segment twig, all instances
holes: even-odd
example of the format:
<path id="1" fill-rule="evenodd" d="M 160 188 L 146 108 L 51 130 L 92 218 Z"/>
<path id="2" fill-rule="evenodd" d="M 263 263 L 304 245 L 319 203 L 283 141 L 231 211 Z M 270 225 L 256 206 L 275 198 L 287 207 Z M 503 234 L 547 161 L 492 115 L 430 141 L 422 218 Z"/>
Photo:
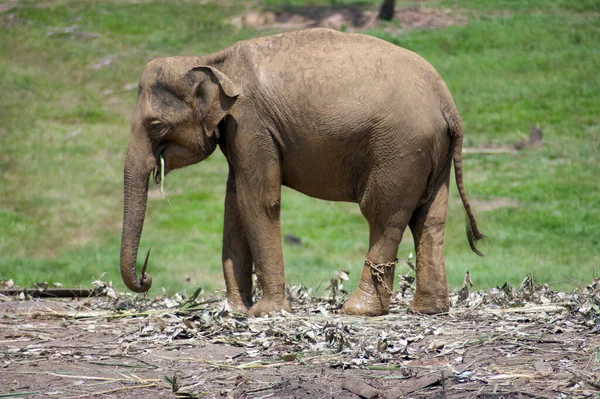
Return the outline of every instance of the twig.
<path id="1" fill-rule="evenodd" d="M 372 370 L 385 371 L 394 371 L 401 370 L 405 367 L 397 366 L 381 366 L 374 365 L 370 366 L 366 366 L 366 369 Z"/>
<path id="2" fill-rule="evenodd" d="M 540 396 L 523 391 L 503 391 L 505 392 L 487 393 L 480 393 L 477 397 L 481 399 L 496 399 L 512 397 L 517 397 L 519 398 L 524 397 L 537 398 Z"/>
<path id="3" fill-rule="evenodd" d="M 438 383 L 450 377 L 447 375 L 442 370 L 441 373 L 436 372 L 431 374 L 408 381 L 404 383 L 397 387 L 393 388 L 389 390 L 385 393 L 384 397 L 392 399 L 396 399 L 410 394 L 411 393 L 427 387 Z"/>
<path id="4" fill-rule="evenodd" d="M 461 369 L 458 373 L 462 373 L 468 370 L 470 370 L 471 366 L 476 363 L 491 357 L 492 356 L 483 356 L 481 357 L 476 359 L 471 362 L 466 366 L 462 368 Z"/>
<path id="5" fill-rule="evenodd" d="M 264 361 L 260 360 L 257 360 L 252 362 L 233 367 L 237 369 L 258 368 L 262 368 L 275 367 L 288 364 L 290 362 L 269 363 L 261 363 Z"/>
<path id="6" fill-rule="evenodd" d="M 513 147 L 500 147 L 498 148 L 463 148 L 462 151 L 463 154 L 496 154 L 515 153 L 517 152 L 515 148 Z"/>
<path id="7" fill-rule="evenodd" d="M 275 388 L 278 388 L 282 384 L 279 382 L 275 383 L 269 383 L 261 387 L 245 391 L 246 394 L 261 392 L 267 390 Z"/>
<path id="8" fill-rule="evenodd" d="M 486 311 L 490 313 L 490 314 L 499 315 L 510 313 L 536 313 L 542 311 L 549 313 L 556 312 L 561 312 L 567 309 L 572 304 L 568 303 L 553 303 L 548 305 L 528 306 L 518 307 L 499 309 L 487 309 Z"/>
<path id="9" fill-rule="evenodd" d="M 97 297 L 106 296 L 106 293 L 100 290 L 92 289 L 80 289 L 72 288 L 74 289 L 62 288 L 49 288 L 42 290 L 34 289 L 12 288 L 7 289 L 0 289 L 0 295 L 15 296 L 22 293 L 33 298 L 78 298 Z"/>
<path id="10" fill-rule="evenodd" d="M 184 361 L 207 364 L 215 367 L 229 369 L 238 369 L 238 366 L 229 365 L 218 363 L 203 359 L 197 358 L 187 358 L 179 357 L 175 358 L 171 357 L 155 355 L 153 354 L 154 357 L 161 359 L 172 361 Z"/>
<path id="11" fill-rule="evenodd" d="M 355 394 L 362 398 L 373 399 L 381 397 L 380 392 L 364 382 L 361 378 L 351 375 L 344 380 L 342 384 L 342 388 Z"/>
<path id="12" fill-rule="evenodd" d="M 593 387 L 600 390 L 600 383 L 592 381 L 590 377 L 586 375 L 588 373 L 581 373 L 576 371 L 569 368 L 564 369 L 576 377 L 580 379 L 584 380 L 584 382 Z"/>
<path id="13" fill-rule="evenodd" d="M 158 366 L 152 365 L 139 365 L 120 363 L 98 362 L 94 361 L 90 361 L 87 363 L 92 364 L 94 364 L 104 366 L 118 367 L 133 368 L 158 369 Z"/>
<path id="14" fill-rule="evenodd" d="M 109 394 L 126 390 L 140 389 L 145 388 L 149 388 L 156 387 L 156 384 L 152 383 L 154 384 L 142 385 L 141 385 L 126 387 L 117 388 L 105 391 L 87 393 L 82 395 L 66 397 L 65 399 L 74 399 L 86 397 L 88 396 L 105 395 Z"/>
<path id="15" fill-rule="evenodd" d="M 365 375 L 367 374 L 361 376 L 366 377 L 373 379 L 382 380 L 405 380 L 410 378 L 406 376 L 401 374 L 399 375 Z"/>
<path id="16" fill-rule="evenodd" d="M 136 313 L 134 312 L 128 312 L 116 313 L 113 311 L 91 311 L 83 312 L 79 311 L 65 312 L 58 312 L 54 311 L 50 312 L 40 312 L 16 313 L 15 316 L 23 316 L 27 318 L 42 318 L 46 317 L 67 318 L 78 320 L 85 319 L 123 319 L 139 317 L 155 317 L 159 318 L 167 314 L 172 314 L 172 311 L 150 309 L 145 311 Z"/>
<path id="17" fill-rule="evenodd" d="M 499 374 L 486 377 L 488 380 L 509 379 L 517 378 L 532 379 L 540 378 L 541 377 L 537 374 L 525 373 L 517 374 Z"/>
<path id="18" fill-rule="evenodd" d="M 29 392 L 12 393 L 4 394 L 0 394 L 0 398 L 23 397 L 26 396 L 36 395 L 40 395 L 42 393 L 38 391 L 31 391 Z"/>
<path id="19" fill-rule="evenodd" d="M 45 374 L 58 377 L 67 378 L 71 378 L 85 380 L 111 381 L 118 382 L 134 382 L 137 380 L 130 378 L 116 378 L 100 377 L 88 376 L 74 375 L 62 374 L 47 372 Z M 159 382 L 161 379 L 146 379 L 148 380 L 143 380 L 143 382 Z"/>
<path id="20" fill-rule="evenodd" d="M 442 394 L 443 392 L 442 398 L 446 398 L 446 380 L 443 369 L 442 372 L 442 390 Z"/>

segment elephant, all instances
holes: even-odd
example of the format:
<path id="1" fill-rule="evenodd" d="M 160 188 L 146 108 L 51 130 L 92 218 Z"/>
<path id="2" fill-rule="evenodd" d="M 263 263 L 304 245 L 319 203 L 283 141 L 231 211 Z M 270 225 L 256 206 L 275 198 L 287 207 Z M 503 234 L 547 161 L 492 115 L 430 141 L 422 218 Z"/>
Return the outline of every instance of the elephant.
<path id="1" fill-rule="evenodd" d="M 245 40 L 210 55 L 155 58 L 147 63 L 140 79 L 124 166 L 124 205 L 120 265 L 123 281 L 131 291 L 144 292 L 151 287 L 151 278 L 144 268 L 138 278 L 136 259 L 145 215 L 148 190 L 153 173 L 157 185 L 172 170 L 198 163 L 220 148 L 228 163 L 224 216 L 222 262 L 228 304 L 234 309 L 257 316 L 290 309 L 286 294 L 280 222 L 281 185 L 318 199 L 357 203 L 369 226 L 369 245 L 358 286 L 340 310 L 343 314 L 371 316 L 384 315 L 389 312 L 398 248 L 407 226 L 412 232 L 416 255 L 416 292 L 408 309 L 428 315 L 449 311 L 449 291 L 444 260 L 444 235 L 451 168 L 454 164 L 456 184 L 467 216 L 467 238 L 472 251 L 482 256 L 475 243 L 485 237 L 479 230 L 463 184 L 462 151 L 462 122 L 449 90 L 435 69 L 418 54 L 371 36 L 316 28 Z M 253 270 L 262 289 L 262 297 L 254 304 L 252 298 Z"/>

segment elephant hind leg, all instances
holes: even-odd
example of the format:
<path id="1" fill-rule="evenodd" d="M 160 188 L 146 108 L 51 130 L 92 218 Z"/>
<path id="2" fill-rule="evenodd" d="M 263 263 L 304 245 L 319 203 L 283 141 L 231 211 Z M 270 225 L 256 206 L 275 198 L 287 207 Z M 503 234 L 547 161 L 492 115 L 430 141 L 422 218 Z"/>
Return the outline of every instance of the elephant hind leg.
<path id="1" fill-rule="evenodd" d="M 389 307 L 393 286 L 395 267 L 395 261 L 401 237 L 392 236 L 385 230 L 375 229 L 376 231 L 372 228 L 371 236 L 373 241 L 365 262 L 358 287 L 353 293 L 351 297 L 342 307 L 342 313 L 354 315 L 373 316 L 383 315 L 389 313 Z"/>
<path id="2" fill-rule="evenodd" d="M 448 286 L 444 258 L 444 233 L 447 209 L 449 172 L 447 177 L 438 188 L 430 202 L 420 207 L 415 211 L 409 224 L 414 238 L 416 257 L 416 294 L 409 308 L 413 311 L 425 314 L 435 314 L 447 312 L 449 308 L 449 299 Z"/>
<path id="3" fill-rule="evenodd" d="M 387 314 L 392 293 L 396 259 L 398 248 L 405 230 L 410 220 L 417 198 L 409 204 L 405 204 L 398 210 L 398 204 L 402 204 L 401 200 L 397 198 L 397 202 L 384 202 L 372 203 L 368 198 L 361 203 L 361 210 L 369 222 L 370 228 L 370 246 L 358 287 L 351 297 L 343 306 L 342 313 L 356 315 L 374 316 Z M 386 197 L 379 194 L 380 199 Z"/>

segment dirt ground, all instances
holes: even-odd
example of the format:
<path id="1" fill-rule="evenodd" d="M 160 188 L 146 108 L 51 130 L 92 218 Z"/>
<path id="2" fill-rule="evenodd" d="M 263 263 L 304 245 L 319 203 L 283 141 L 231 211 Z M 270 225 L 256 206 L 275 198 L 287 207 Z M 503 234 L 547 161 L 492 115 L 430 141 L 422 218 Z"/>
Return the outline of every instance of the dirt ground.
<path id="1" fill-rule="evenodd" d="M 462 291 L 454 294 L 451 313 L 438 316 L 411 314 L 406 311 L 410 296 L 397 295 L 391 315 L 374 318 L 347 317 L 337 313 L 342 299 L 334 289 L 328 298 L 314 299 L 304 287 L 292 287 L 289 292 L 293 305 L 293 313 L 261 318 L 249 318 L 229 312 L 223 302 L 214 297 L 145 299 L 123 294 L 107 297 L 76 299 L 19 299 L 0 295 L 0 397 L 115 398 L 356 398 L 361 397 L 398 398 L 596 398 L 600 397 L 600 281 L 572 293 L 560 293 L 525 281 L 519 289 L 504 287 L 483 292 Z"/>
<path id="2" fill-rule="evenodd" d="M 318 27 L 324 27 L 338 30 L 359 31 L 375 27 L 381 22 L 377 19 L 378 10 L 372 9 L 365 9 L 358 6 L 336 7 L 310 5 L 306 6 L 283 6 L 279 11 L 248 10 L 242 15 L 236 16 L 231 20 L 232 24 L 240 28 L 290 30 Z M 437 8 L 426 8 L 418 6 L 398 8 L 393 18 L 401 23 L 402 29 L 410 30 L 415 29 L 431 29 L 442 28 L 454 25 L 463 25 L 467 23 L 468 18 L 457 11 L 447 8 L 443 9 Z"/>

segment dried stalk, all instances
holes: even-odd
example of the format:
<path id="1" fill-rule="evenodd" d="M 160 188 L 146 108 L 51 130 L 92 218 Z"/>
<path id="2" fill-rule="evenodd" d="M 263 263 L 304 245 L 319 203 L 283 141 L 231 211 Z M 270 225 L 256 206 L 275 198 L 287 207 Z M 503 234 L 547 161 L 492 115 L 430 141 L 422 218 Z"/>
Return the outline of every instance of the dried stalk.
<path id="1" fill-rule="evenodd" d="M 83 398 L 91 396 L 102 395 L 107 395 L 112 393 L 119 392 L 127 390 L 139 389 L 156 387 L 156 384 L 150 384 L 146 385 L 141 385 L 126 387 L 122 387 L 104 391 L 87 393 L 82 395 L 66 397 L 65 399 L 74 399 Z"/>
<path id="2" fill-rule="evenodd" d="M 94 289 L 58 288 L 47 288 L 42 290 L 38 289 L 14 288 L 8 288 L 6 289 L 0 289 L 0 295 L 15 296 L 22 294 L 34 298 L 78 298 L 99 297 L 106 296 L 106 293 L 101 290 Z"/>

